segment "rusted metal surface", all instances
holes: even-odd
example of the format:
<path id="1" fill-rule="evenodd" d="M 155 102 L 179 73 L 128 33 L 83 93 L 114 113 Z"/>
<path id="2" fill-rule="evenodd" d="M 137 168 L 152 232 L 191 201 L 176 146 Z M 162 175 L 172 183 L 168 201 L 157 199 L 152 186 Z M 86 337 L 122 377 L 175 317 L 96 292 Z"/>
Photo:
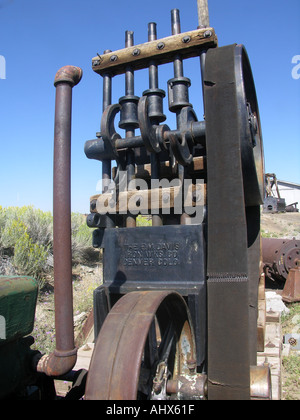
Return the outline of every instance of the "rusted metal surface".
<path id="1" fill-rule="evenodd" d="M 264 265 L 264 269 L 267 277 L 272 280 L 281 282 L 285 282 L 291 269 L 297 268 L 297 263 L 300 259 L 300 240 L 292 239 L 266 238 L 262 238 L 262 258 Z"/>
<path id="2" fill-rule="evenodd" d="M 300 300 L 300 260 L 298 260 L 297 267 L 290 270 L 284 287 L 282 295 L 282 299 L 286 302 L 290 303 L 295 302 L 299 302 Z"/>
<path id="3" fill-rule="evenodd" d="M 167 386 L 167 391 L 171 394 L 175 394 L 178 400 L 203 400 L 207 398 L 207 375 L 194 373 L 195 374 L 183 375 L 178 376 L 176 380 L 172 380 L 168 381 Z"/>
<path id="4" fill-rule="evenodd" d="M 60 69 L 57 72 L 55 76 L 54 82 L 54 86 L 57 87 L 61 83 L 69 85 L 73 88 L 75 86 L 79 83 L 82 77 L 82 71 L 83 70 L 78 67 L 72 66 L 65 66 Z"/>
<path id="5" fill-rule="evenodd" d="M 166 365 L 175 379 L 179 374 L 189 373 L 188 361 L 195 359 L 195 342 L 186 306 L 181 296 L 177 293 L 169 291 L 149 291 L 147 292 L 133 292 L 127 294 L 117 302 L 108 315 L 98 337 L 90 366 L 86 390 L 86 398 L 90 400 L 135 400 L 141 395 L 150 396 L 152 391 L 151 379 L 156 379 L 155 395 L 160 394 L 166 384 L 163 380 L 159 381 L 158 374 L 160 365 L 163 369 Z M 155 326 L 155 316 L 158 320 Z M 176 345 L 176 350 L 172 349 Z"/>
<path id="6" fill-rule="evenodd" d="M 56 349 L 51 355 L 44 355 L 38 364 L 37 370 L 45 373 L 50 376 L 62 375 L 72 369 L 76 361 L 76 351 L 74 343 L 73 315 L 72 274 L 71 235 L 71 125 L 72 99 L 72 88 L 81 81 L 82 71 L 79 67 L 67 66 L 59 70 L 56 75 L 54 83 L 56 90 L 54 149 L 54 170 L 53 193 L 53 241 L 55 309 Z"/>
<path id="7" fill-rule="evenodd" d="M 44 373 L 48 376 L 53 377 L 58 377 L 63 375 L 67 373 L 72 370 L 76 363 L 77 357 L 77 349 L 74 348 L 73 351 L 68 352 L 56 351 L 56 350 L 50 354 L 46 354 L 39 359 L 36 368 L 38 372 Z"/>

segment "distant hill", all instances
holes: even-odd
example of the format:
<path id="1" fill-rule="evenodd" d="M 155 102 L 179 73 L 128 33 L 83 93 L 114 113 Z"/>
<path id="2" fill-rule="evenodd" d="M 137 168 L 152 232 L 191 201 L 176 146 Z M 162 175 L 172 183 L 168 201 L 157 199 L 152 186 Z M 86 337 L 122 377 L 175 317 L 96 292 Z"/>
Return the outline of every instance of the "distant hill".
<path id="1" fill-rule="evenodd" d="M 294 236 L 296 239 L 300 239 L 300 213 L 277 213 L 273 214 L 267 213 L 262 213 L 261 224 L 262 236 L 266 237 L 285 238 L 292 239 Z"/>

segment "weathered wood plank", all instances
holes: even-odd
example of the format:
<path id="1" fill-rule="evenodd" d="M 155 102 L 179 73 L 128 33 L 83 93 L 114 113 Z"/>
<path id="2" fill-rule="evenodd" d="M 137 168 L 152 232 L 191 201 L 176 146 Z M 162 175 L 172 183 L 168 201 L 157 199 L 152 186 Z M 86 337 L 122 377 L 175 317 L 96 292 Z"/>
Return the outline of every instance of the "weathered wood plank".
<path id="1" fill-rule="evenodd" d="M 95 72 L 99 74 L 104 74 L 108 72 L 113 75 L 121 74 L 125 72 L 128 65 L 132 66 L 134 70 L 140 69 L 148 67 L 151 60 L 155 59 L 158 64 L 162 64 L 174 61 L 174 53 L 179 53 L 183 59 L 198 56 L 201 50 L 217 46 L 217 37 L 213 28 L 204 28 L 175 35 L 127 48 L 122 49 L 109 53 L 97 56 L 92 59 L 92 67 Z"/>

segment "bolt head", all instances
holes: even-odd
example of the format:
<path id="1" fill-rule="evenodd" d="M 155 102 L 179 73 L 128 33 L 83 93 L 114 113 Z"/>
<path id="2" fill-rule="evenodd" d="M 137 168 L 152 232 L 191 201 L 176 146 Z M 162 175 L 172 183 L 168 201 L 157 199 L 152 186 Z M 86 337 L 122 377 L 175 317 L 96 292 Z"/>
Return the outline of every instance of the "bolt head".
<path id="1" fill-rule="evenodd" d="M 92 62 L 92 66 L 94 67 L 100 65 L 100 58 L 99 60 L 95 60 Z"/>
<path id="2" fill-rule="evenodd" d="M 186 36 L 182 38 L 182 42 L 185 43 L 189 43 L 191 41 L 191 37 L 190 36 Z"/>
<path id="3" fill-rule="evenodd" d="M 205 31 L 204 33 L 204 37 L 207 38 L 212 36 L 212 32 L 208 30 L 209 31 Z"/>
<path id="4" fill-rule="evenodd" d="M 157 48 L 158 50 L 162 50 L 165 46 L 166 45 L 162 42 L 160 42 L 157 44 Z"/>
<path id="5" fill-rule="evenodd" d="M 141 54 L 139 53 L 142 52 L 138 49 L 134 49 L 134 51 L 132 53 L 133 56 L 137 56 Z"/>

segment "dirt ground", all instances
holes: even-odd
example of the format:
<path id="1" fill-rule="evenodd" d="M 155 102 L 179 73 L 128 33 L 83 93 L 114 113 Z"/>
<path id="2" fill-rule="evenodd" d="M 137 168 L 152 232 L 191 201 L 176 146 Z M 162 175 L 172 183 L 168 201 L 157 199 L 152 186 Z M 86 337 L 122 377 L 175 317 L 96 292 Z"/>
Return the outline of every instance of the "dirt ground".
<path id="1" fill-rule="evenodd" d="M 266 237 L 272 237 L 292 239 L 293 238 L 300 239 L 300 213 L 277 213 L 273 214 L 267 213 L 262 213 L 261 222 L 262 235 Z"/>

